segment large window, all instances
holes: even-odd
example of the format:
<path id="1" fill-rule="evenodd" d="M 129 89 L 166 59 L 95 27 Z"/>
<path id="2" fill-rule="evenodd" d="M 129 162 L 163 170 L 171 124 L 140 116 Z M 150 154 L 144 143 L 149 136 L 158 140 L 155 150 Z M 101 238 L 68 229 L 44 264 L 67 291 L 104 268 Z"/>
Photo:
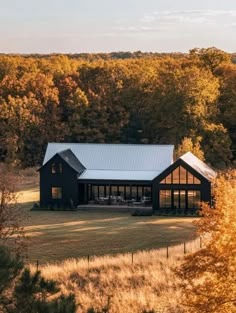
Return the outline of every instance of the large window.
<path id="1" fill-rule="evenodd" d="M 164 179 L 159 183 L 161 184 L 201 184 L 200 180 L 191 174 L 191 173 L 181 166 L 180 166 L 175 169 L 174 169 L 172 173 L 171 173 Z"/>
<path id="2" fill-rule="evenodd" d="M 173 196 L 174 202 L 174 208 L 178 209 L 180 208 L 182 209 L 186 208 L 186 191 L 184 190 L 175 190 L 173 191 L 174 197 Z"/>
<path id="3" fill-rule="evenodd" d="M 171 190 L 160 190 L 160 208 L 170 208 L 172 207 L 171 194 Z"/>
<path id="4" fill-rule="evenodd" d="M 183 209 L 198 209 L 200 208 L 201 198 L 201 192 L 198 190 L 178 190 L 174 189 L 176 190 L 160 190 L 160 194 L 159 205 L 160 208 L 164 208 Z"/>
<path id="5" fill-rule="evenodd" d="M 151 186 L 133 185 L 95 185 L 89 184 L 87 189 L 88 193 L 88 200 L 107 200 L 110 198 L 111 201 L 118 202 L 127 203 L 128 200 L 132 200 L 134 202 L 150 201 L 151 203 L 152 195 L 152 190 Z"/>
<path id="6" fill-rule="evenodd" d="M 52 187 L 51 192 L 52 199 L 57 200 L 62 199 L 62 188 L 58 187 Z"/>
<path id="7" fill-rule="evenodd" d="M 188 195 L 188 208 L 196 209 L 200 209 L 201 197 L 201 195 L 200 191 L 196 190 L 189 190 L 187 191 Z"/>

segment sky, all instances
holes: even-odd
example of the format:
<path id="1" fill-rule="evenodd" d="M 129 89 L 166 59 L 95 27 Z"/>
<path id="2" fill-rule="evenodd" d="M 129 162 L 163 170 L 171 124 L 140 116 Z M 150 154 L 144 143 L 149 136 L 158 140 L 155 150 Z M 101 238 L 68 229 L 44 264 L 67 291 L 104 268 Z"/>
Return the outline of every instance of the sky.
<path id="1" fill-rule="evenodd" d="M 125 51 L 162 52 L 187 52 L 194 47 L 205 48 L 214 46 L 229 52 L 236 52 L 236 0 L 125 0 L 0 0 L 0 53 L 68 53 Z"/>

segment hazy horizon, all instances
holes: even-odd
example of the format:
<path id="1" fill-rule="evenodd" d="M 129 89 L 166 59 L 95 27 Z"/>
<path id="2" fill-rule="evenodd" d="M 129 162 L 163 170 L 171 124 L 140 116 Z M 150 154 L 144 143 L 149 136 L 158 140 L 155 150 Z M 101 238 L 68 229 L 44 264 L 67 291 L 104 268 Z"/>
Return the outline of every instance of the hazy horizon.
<path id="1" fill-rule="evenodd" d="M 37 1 L 24 0 L 20 1 L 14 0 L 0 0 L 0 30 L 1 36 L 0 53 L 23 54 L 36 53 L 40 54 L 61 53 L 102 53 L 124 51 L 161 52 L 159 53 L 181 52 L 186 53 L 191 49 L 195 47 L 205 48 L 214 46 L 228 52 L 236 52 L 234 41 L 236 26 L 236 2 L 232 0 L 219 1 L 207 0 L 200 0 L 196 3 L 185 0 L 176 1 L 172 0 L 161 1 L 157 0 L 120 0 L 119 2 L 106 0 L 97 1 L 93 0 L 81 1 L 77 0 L 53 0 L 49 1 L 45 0 Z"/>

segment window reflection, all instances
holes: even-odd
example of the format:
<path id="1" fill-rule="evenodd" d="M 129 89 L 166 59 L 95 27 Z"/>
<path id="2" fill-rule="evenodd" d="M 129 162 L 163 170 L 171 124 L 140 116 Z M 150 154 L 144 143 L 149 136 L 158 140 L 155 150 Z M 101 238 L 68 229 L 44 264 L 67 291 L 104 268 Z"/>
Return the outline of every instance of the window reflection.
<path id="1" fill-rule="evenodd" d="M 186 184 L 187 182 L 187 173 L 186 169 L 184 169 L 181 165 L 180 167 L 180 184 Z"/>
<path id="2" fill-rule="evenodd" d="M 201 184 L 201 182 L 198 178 L 194 177 L 194 184 Z"/>
<path id="3" fill-rule="evenodd" d="M 193 191 L 195 190 L 189 190 L 187 191 L 188 195 L 188 208 L 199 209 L 200 209 L 201 196 L 201 192 L 197 190 Z"/>
<path id="4" fill-rule="evenodd" d="M 188 178 L 188 184 L 194 184 L 194 177 L 189 171 L 187 176 Z"/>
<path id="5" fill-rule="evenodd" d="M 198 209 L 200 208 L 201 198 L 201 192 L 198 190 L 178 190 L 174 189 L 176 190 L 160 190 L 160 192 L 159 207 L 162 208 L 184 209 L 188 208 L 189 209 Z"/>
<path id="6" fill-rule="evenodd" d="M 160 182 L 160 184 L 201 184 L 201 181 L 197 178 L 191 174 L 191 173 L 181 166 L 180 166 L 176 168 L 176 169 Z"/>
<path id="7" fill-rule="evenodd" d="M 103 203 L 109 200 L 110 203 L 119 201 L 123 203 L 127 203 L 127 201 L 139 202 L 146 203 L 151 203 L 152 197 L 152 188 L 150 185 L 146 186 L 138 185 L 96 185 L 88 184 L 87 193 L 88 197 L 88 201 L 93 201 L 98 202 L 102 200 Z"/>
<path id="8" fill-rule="evenodd" d="M 62 199 L 62 188 L 58 187 L 52 187 L 51 192 L 52 199 L 57 200 Z"/>
<path id="9" fill-rule="evenodd" d="M 179 167 L 175 169 L 172 173 L 172 179 L 173 179 L 172 183 L 175 184 L 179 184 Z"/>
<path id="10" fill-rule="evenodd" d="M 160 190 L 160 208 L 171 208 L 171 190 Z"/>

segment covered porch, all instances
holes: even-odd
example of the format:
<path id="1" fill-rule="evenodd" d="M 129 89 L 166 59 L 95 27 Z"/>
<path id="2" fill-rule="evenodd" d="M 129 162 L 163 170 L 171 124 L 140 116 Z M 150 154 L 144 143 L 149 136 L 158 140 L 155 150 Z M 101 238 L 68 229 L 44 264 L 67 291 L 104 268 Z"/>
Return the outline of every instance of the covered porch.
<path id="1" fill-rule="evenodd" d="M 102 206 L 131 207 L 152 207 L 152 186 L 149 184 L 135 183 L 129 184 L 126 182 L 121 183 L 93 182 L 88 182 L 86 183 L 79 183 L 79 205 Z"/>

